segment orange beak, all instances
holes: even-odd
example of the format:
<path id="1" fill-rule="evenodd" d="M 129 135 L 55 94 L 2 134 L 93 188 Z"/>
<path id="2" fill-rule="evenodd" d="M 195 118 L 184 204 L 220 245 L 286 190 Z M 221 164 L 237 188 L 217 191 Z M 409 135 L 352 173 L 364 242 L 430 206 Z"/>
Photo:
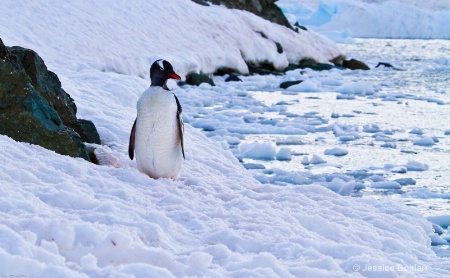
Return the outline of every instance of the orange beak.
<path id="1" fill-rule="evenodd" d="M 181 80 L 181 77 L 175 73 L 171 73 L 169 74 L 171 78 L 177 80 Z"/>

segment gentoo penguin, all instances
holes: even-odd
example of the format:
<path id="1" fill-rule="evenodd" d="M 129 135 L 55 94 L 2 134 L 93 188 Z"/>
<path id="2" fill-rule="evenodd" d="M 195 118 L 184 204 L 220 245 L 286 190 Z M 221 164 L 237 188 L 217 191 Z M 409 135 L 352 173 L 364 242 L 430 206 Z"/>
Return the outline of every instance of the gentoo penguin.
<path id="1" fill-rule="evenodd" d="M 184 128 L 181 114 L 182 110 L 179 100 L 174 93 L 170 92 L 166 84 L 169 79 L 181 80 L 180 76 L 175 73 L 172 66 L 168 61 L 160 59 L 153 63 L 150 70 L 151 85 L 141 96 L 137 104 L 137 117 L 132 128 L 129 143 L 129 156 L 132 161 L 135 153 L 138 170 L 154 178 L 170 178 L 174 180 L 178 179 L 184 157 L 184 151 L 183 136 Z"/>

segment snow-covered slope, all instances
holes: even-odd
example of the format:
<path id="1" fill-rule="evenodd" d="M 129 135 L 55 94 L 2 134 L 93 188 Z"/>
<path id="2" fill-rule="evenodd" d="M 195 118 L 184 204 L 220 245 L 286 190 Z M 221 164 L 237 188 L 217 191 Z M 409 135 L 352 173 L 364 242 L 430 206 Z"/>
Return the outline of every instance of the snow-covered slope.
<path id="1" fill-rule="evenodd" d="M 427 275 L 436 277 L 450 275 L 448 260 L 437 258 L 430 247 L 431 224 L 414 209 L 389 202 L 343 197 L 319 185 L 295 186 L 262 185 L 245 170 L 230 152 L 208 139 L 198 130 L 186 124 L 186 160 L 179 182 L 164 179 L 153 180 L 138 171 L 135 162 L 128 159 L 126 151 L 130 129 L 136 115 L 135 106 L 140 93 L 148 86 L 147 71 L 154 57 L 164 57 L 174 64 L 178 72 L 184 73 L 192 69 L 208 70 L 220 66 L 243 65 L 240 52 L 247 57 L 286 61 L 286 57 L 276 55 L 273 46 L 251 32 L 251 28 L 258 28 L 284 45 L 289 59 L 309 54 L 326 59 L 340 52 L 334 45 L 313 34 L 305 46 L 302 38 L 244 12 L 229 11 L 221 7 L 204 8 L 187 1 L 97 1 L 87 6 L 84 1 L 46 1 L 39 2 L 3 1 L 0 11 L 0 24 L 5 44 L 29 47 L 36 50 L 59 76 L 65 89 L 76 101 L 80 117 L 94 120 L 105 146 L 96 146 L 101 165 L 94 165 L 83 160 L 59 155 L 37 146 L 16 142 L 5 136 L 0 136 L 0 271 L 3 276 L 46 277 L 166 277 L 176 276 L 301 277 L 336 277 L 377 276 L 381 273 L 366 269 L 385 266 L 382 274 L 393 276 Z M 204 85 L 194 89 L 176 91 L 181 100 L 189 98 L 188 93 L 210 99 L 206 101 L 214 105 L 215 96 L 203 93 Z"/>
<path id="2" fill-rule="evenodd" d="M 226 66 L 237 69 L 244 73 L 249 72 L 244 60 L 258 62 L 269 61 L 279 68 L 287 67 L 288 61 L 297 62 L 304 57 L 311 57 L 321 61 L 328 61 L 342 53 L 337 46 L 327 39 L 313 32 L 301 32 L 297 34 L 285 27 L 277 26 L 250 13 L 217 6 L 205 7 L 188 0 L 168 1 L 131 1 L 125 5 L 122 1 L 97 1 L 93 2 L 73 1 L 69 4 L 54 1 L 3 1 L 0 22 L 3 30 L 1 35 L 5 45 L 19 45 L 33 49 L 43 55 L 43 59 L 50 65 L 50 69 L 63 61 L 65 66 L 77 69 L 88 67 L 104 70 L 147 77 L 149 63 L 162 56 L 171 61 L 182 76 L 190 71 L 201 71 L 205 73 L 212 73 L 218 68 Z M 275 42 L 279 42 L 283 47 L 284 53 L 278 54 Z M 268 39 L 263 38 L 259 32 L 263 32 Z"/>
<path id="3" fill-rule="evenodd" d="M 289 20 L 293 23 L 297 22 L 340 42 L 348 41 L 349 37 L 376 38 L 434 39 L 450 39 L 449 21 L 450 15 L 450 2 L 445 0 L 422 1 L 416 0 L 381 0 L 359 1 L 331 0 L 309 0 L 305 1 L 297 0 L 279 0 L 277 3 L 286 14 Z"/>
<path id="4" fill-rule="evenodd" d="M 392 203 L 343 197 L 321 186 L 284 187 L 258 184 L 230 153 L 212 143 L 198 131 L 187 125 L 187 159 L 181 180 L 175 183 L 167 179 L 153 180 L 121 162 L 125 155 L 111 155 L 110 166 L 95 166 L 83 160 L 62 156 L 36 146 L 16 142 L 1 135 L 0 178 L 2 182 L 0 200 L 0 271 L 5 274 L 44 277 L 106 277 L 121 273 L 133 274 L 137 277 L 205 276 L 304 277 L 349 277 L 359 273 L 365 276 L 370 273 L 362 271 L 368 266 L 393 266 L 386 274 L 449 274 L 437 266 L 438 260 L 429 246 L 431 225 L 416 212 Z M 401 267 L 416 267 L 404 273 Z"/>

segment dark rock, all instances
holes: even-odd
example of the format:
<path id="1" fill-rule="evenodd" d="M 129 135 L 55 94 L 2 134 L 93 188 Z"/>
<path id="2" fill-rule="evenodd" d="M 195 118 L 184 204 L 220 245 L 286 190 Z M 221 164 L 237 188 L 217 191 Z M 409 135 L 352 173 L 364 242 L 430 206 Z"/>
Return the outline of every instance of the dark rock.
<path id="1" fill-rule="evenodd" d="M 257 31 L 255 32 L 260 34 L 262 38 L 268 39 L 268 38 L 265 34 L 265 33 L 261 31 Z"/>
<path id="2" fill-rule="evenodd" d="M 338 67 L 342 67 L 343 61 L 345 60 L 345 56 L 344 55 L 340 55 L 336 57 L 329 61 L 332 63 L 336 66 Z"/>
<path id="3" fill-rule="evenodd" d="M 236 9 L 248 11 L 261 17 L 272 22 L 279 24 L 288 28 L 293 29 L 289 22 L 284 15 L 280 8 L 275 4 L 276 0 L 238 0 L 240 1 L 232 0 L 211 0 L 207 1 L 217 5 L 223 5 L 231 9 Z M 194 2 L 201 1 L 198 0 Z"/>
<path id="4" fill-rule="evenodd" d="M 200 5 L 207 6 L 209 6 L 209 4 L 204 0 L 191 0 L 194 2 Z"/>
<path id="5" fill-rule="evenodd" d="M 280 43 L 276 42 L 275 43 L 277 48 L 277 51 L 279 54 L 283 53 L 283 49 Z"/>
<path id="6" fill-rule="evenodd" d="M 216 75 L 223 76 L 227 74 L 229 75 L 238 73 L 239 72 L 235 69 L 226 67 L 222 67 L 218 69 L 217 69 L 215 73 L 213 74 Z"/>
<path id="7" fill-rule="evenodd" d="M 267 1 L 261 0 L 261 3 L 267 2 L 267 5 L 263 7 L 261 14 L 256 14 L 258 15 L 265 19 L 278 24 L 286 27 L 293 30 L 293 28 L 289 22 L 280 8 L 275 4 L 274 3 L 276 1 L 265 0 Z"/>
<path id="8" fill-rule="evenodd" d="M 317 71 L 328 70 L 335 68 L 332 65 L 323 63 L 319 63 L 313 59 L 307 59 L 309 58 L 301 60 L 298 66 L 300 69 L 309 68 Z"/>
<path id="9" fill-rule="evenodd" d="M 279 54 L 283 53 L 283 48 L 281 44 L 277 42 L 274 42 L 277 49 L 277 51 Z M 257 31 L 255 32 L 260 34 L 262 38 L 268 39 L 270 40 L 265 34 L 265 33 L 261 31 Z"/>
<path id="10" fill-rule="evenodd" d="M 0 59 L 5 60 L 5 59 L 9 59 L 9 53 L 6 47 L 3 43 L 1 39 L 0 40 Z"/>
<path id="11" fill-rule="evenodd" d="M 75 157 L 81 157 L 91 162 L 86 145 L 81 141 L 96 143 L 100 143 L 99 137 L 95 127 L 90 121 L 76 119 L 76 106 L 71 97 L 61 88 L 61 84 L 56 74 L 47 70 L 43 60 L 34 51 L 18 47 L 5 47 L 0 38 L 0 133 L 9 136 L 15 140 L 39 145 L 43 147 L 64 155 Z"/>
<path id="12" fill-rule="evenodd" d="M 301 25 L 297 22 L 294 24 L 294 26 L 299 28 L 305 31 L 307 31 L 309 30 L 305 27 Z"/>
<path id="13" fill-rule="evenodd" d="M 402 71 L 404 71 L 404 69 L 398 68 L 394 66 L 389 63 L 381 62 L 379 62 L 375 68 L 377 68 L 381 66 L 385 66 L 383 67 L 389 68 L 393 70 Z"/>
<path id="14" fill-rule="evenodd" d="M 286 89 L 291 86 L 299 84 L 303 82 L 303 80 L 297 80 L 295 81 L 287 81 L 283 82 L 280 84 L 280 88 L 285 89 Z"/>
<path id="15" fill-rule="evenodd" d="M 225 82 L 236 81 L 241 81 L 242 83 L 242 81 L 238 76 L 234 74 L 230 74 L 229 77 L 228 76 L 225 80 Z"/>
<path id="16" fill-rule="evenodd" d="M 191 73 L 187 75 L 186 79 L 186 83 L 190 85 L 193 85 L 198 86 L 202 83 L 207 83 L 211 85 L 211 86 L 215 86 L 215 84 L 212 79 L 205 75 L 200 73 Z"/>
<path id="17" fill-rule="evenodd" d="M 289 64 L 288 67 L 287 66 L 284 70 L 285 72 L 297 69 L 299 68 L 299 66 L 294 64 Z"/>
<path id="18" fill-rule="evenodd" d="M 377 68 L 381 66 L 383 66 L 389 68 L 393 68 L 393 66 L 391 64 L 383 62 L 379 62 L 375 68 Z"/>
<path id="19" fill-rule="evenodd" d="M 62 89 L 61 84 L 56 74 L 48 70 L 44 62 L 38 54 L 32 50 L 19 47 L 16 46 L 8 48 L 11 54 L 15 55 L 17 58 L 19 63 L 22 64 L 26 73 L 31 80 L 32 86 L 37 90 L 40 95 L 44 97 L 49 104 L 54 108 L 61 119 L 64 125 L 73 129 L 78 133 L 84 142 L 100 144 L 100 139 L 94 124 L 90 121 L 85 120 L 79 121 L 76 117 L 77 108 L 72 98 Z M 84 128 L 81 124 L 85 125 L 89 124 L 91 128 Z"/>
<path id="20" fill-rule="evenodd" d="M 370 70 L 370 69 L 364 62 L 354 59 L 350 59 L 352 60 L 343 60 L 342 66 L 345 68 L 347 68 L 353 70 L 359 70 L 357 69 L 366 70 Z"/>
<path id="21" fill-rule="evenodd" d="M 249 73 L 251 74 L 268 75 L 272 74 L 273 75 L 280 75 L 284 74 L 278 71 L 277 71 L 271 63 L 266 62 L 264 63 L 257 64 L 251 63 L 247 63 L 247 65 L 249 69 Z"/>
<path id="22" fill-rule="evenodd" d="M 76 130 L 81 137 L 81 138 L 83 142 L 99 144 L 101 143 L 99 135 L 95 126 L 92 121 L 82 119 L 78 119 L 77 121 L 78 125 Z M 78 132 L 79 129 L 82 132 Z"/>

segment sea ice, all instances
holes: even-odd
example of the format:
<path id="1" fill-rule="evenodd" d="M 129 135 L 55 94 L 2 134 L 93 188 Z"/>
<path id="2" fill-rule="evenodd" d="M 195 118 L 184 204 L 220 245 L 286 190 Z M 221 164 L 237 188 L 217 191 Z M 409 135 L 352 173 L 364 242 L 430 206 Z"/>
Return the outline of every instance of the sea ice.
<path id="1" fill-rule="evenodd" d="M 425 146 L 432 146 L 436 143 L 435 142 L 432 137 L 421 137 L 423 138 L 415 139 L 413 142 L 414 145 Z"/>
<path id="2" fill-rule="evenodd" d="M 348 151 L 344 149 L 336 147 L 331 149 L 326 149 L 324 152 L 325 155 L 340 156 L 344 156 L 348 154 Z"/>

